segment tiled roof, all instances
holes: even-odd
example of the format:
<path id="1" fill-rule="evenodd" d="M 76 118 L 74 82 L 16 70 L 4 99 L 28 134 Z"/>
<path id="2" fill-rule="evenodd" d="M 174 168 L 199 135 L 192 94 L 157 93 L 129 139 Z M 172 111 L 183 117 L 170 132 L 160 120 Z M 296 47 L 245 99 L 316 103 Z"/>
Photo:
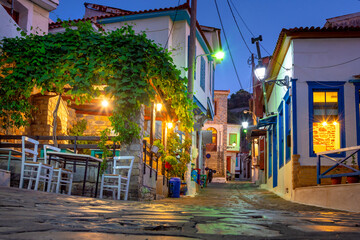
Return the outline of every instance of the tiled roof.
<path id="1" fill-rule="evenodd" d="M 125 16 L 140 14 L 149 13 L 159 12 L 177 10 L 186 9 L 190 9 L 188 2 L 183 4 L 175 7 L 163 8 L 155 9 L 139 11 L 129 11 L 118 13 L 112 13 L 102 16 L 97 16 L 97 19 L 112 18 L 112 17 Z M 58 22 L 57 22 L 49 24 L 49 28 L 54 28 L 61 27 L 61 24 L 64 22 L 62 21 Z M 81 18 L 83 19 L 70 20 L 73 21 L 77 22 L 80 21 L 85 21 L 93 19 L 91 18 Z"/>
<path id="2" fill-rule="evenodd" d="M 187 2 L 183 4 L 175 7 L 163 8 L 147 10 L 137 11 L 130 11 L 119 9 L 125 12 L 116 13 L 112 13 L 101 16 L 92 17 L 73 20 L 70 20 L 70 22 L 89 21 L 93 22 L 97 26 L 103 30 L 103 29 L 100 24 L 97 23 L 97 20 L 102 19 L 115 17 L 124 16 L 128 16 L 140 14 L 150 13 L 161 12 L 186 9 L 190 12 L 190 7 L 188 2 Z M 210 51 L 212 53 L 212 49 L 202 30 L 202 26 L 197 22 L 196 24 L 198 29 Z M 58 21 L 60 22 L 50 23 L 49 25 L 49 29 L 58 28 L 62 26 L 63 21 Z M 97 5 L 97 7 L 101 7 L 101 6 L 106 8 L 108 6 Z M 220 37 L 219 35 L 219 39 L 220 41 Z"/>
<path id="3" fill-rule="evenodd" d="M 280 32 L 272 58 L 276 59 L 286 38 L 296 39 L 301 38 L 339 38 L 356 37 L 360 37 L 360 27 L 317 27 L 311 26 L 313 27 L 305 27 L 296 28 L 284 29 Z M 270 70 L 276 62 L 274 61 L 270 61 Z"/>

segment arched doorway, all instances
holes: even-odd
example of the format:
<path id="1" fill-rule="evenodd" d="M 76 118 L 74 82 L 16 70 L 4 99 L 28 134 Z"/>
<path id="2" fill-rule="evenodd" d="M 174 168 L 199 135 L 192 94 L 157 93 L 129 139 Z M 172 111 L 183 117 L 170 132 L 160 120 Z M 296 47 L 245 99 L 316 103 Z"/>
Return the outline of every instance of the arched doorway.
<path id="1" fill-rule="evenodd" d="M 207 143 L 206 150 L 207 151 L 217 151 L 217 130 L 215 128 L 211 127 L 206 130 L 208 131 L 212 131 L 212 143 L 208 144 Z"/>

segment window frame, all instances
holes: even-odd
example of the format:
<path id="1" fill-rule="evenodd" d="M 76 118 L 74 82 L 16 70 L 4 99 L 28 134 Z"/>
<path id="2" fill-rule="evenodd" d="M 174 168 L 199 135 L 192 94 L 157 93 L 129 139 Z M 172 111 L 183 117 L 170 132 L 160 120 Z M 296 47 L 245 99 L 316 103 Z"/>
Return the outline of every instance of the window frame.
<path id="1" fill-rule="evenodd" d="M 206 65 L 205 60 L 203 56 L 201 56 L 201 60 L 200 63 L 201 61 L 200 72 L 200 85 L 201 89 L 205 92 L 206 79 L 205 78 Z"/>
<path id="2" fill-rule="evenodd" d="M 238 143 L 237 134 L 238 133 L 229 133 L 229 135 L 228 146 L 232 146 L 232 143 L 230 142 L 231 138 L 231 135 L 235 135 L 235 139 L 236 147 Z"/>
<path id="3" fill-rule="evenodd" d="M 278 117 L 278 142 L 279 140 L 278 147 L 279 156 L 278 160 L 279 164 L 279 169 L 283 167 L 284 165 L 284 142 L 285 144 L 284 137 L 284 116 L 283 101 L 281 101 L 278 111 L 279 112 Z"/>
<path id="4" fill-rule="evenodd" d="M 340 124 L 340 148 L 344 148 L 346 146 L 345 131 L 345 120 L 344 97 L 344 87 L 345 81 L 338 81 L 334 82 L 324 81 L 320 82 L 308 81 L 308 94 L 309 106 L 308 110 L 309 118 L 309 157 L 317 157 L 317 154 L 313 152 L 313 125 L 314 121 L 313 106 L 313 92 L 317 91 L 321 91 L 338 92 L 338 121 Z M 342 152 L 337 154 L 329 154 L 326 156 L 333 157 L 345 157 L 346 153 Z"/>
<path id="5" fill-rule="evenodd" d="M 291 124 L 290 126 L 291 118 L 291 100 L 289 96 L 289 91 L 288 91 L 284 98 L 285 104 L 285 112 L 284 116 L 285 120 L 285 164 L 289 162 L 291 159 Z"/>

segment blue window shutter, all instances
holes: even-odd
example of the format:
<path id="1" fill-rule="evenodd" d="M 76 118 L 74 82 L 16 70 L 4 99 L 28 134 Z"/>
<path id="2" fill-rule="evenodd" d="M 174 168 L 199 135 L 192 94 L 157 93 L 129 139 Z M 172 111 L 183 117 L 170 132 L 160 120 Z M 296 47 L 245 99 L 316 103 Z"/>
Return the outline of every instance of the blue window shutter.
<path id="1" fill-rule="evenodd" d="M 215 67 L 213 64 L 212 67 L 210 71 L 212 72 L 212 79 L 209 80 L 212 81 L 212 98 L 214 101 L 214 92 L 215 84 L 214 86 L 215 82 L 214 84 L 215 74 Z"/>
<path id="2" fill-rule="evenodd" d="M 201 65 L 200 80 L 200 86 L 205 92 L 205 61 L 203 57 L 201 57 Z"/>

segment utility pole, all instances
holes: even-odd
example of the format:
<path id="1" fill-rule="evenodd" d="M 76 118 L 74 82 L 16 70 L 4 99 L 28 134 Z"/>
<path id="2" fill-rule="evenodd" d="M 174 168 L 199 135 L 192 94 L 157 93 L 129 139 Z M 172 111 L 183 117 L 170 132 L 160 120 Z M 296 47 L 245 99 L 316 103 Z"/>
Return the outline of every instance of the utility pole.
<path id="1" fill-rule="evenodd" d="M 188 67 L 188 97 L 192 102 L 193 100 L 193 93 L 194 85 L 193 87 L 194 77 L 195 61 L 195 54 L 196 34 L 196 25 L 197 19 L 196 21 L 197 4 L 197 0 L 192 0 L 191 3 L 191 9 L 190 16 L 191 14 L 190 27 L 190 37 L 189 46 Z"/>

